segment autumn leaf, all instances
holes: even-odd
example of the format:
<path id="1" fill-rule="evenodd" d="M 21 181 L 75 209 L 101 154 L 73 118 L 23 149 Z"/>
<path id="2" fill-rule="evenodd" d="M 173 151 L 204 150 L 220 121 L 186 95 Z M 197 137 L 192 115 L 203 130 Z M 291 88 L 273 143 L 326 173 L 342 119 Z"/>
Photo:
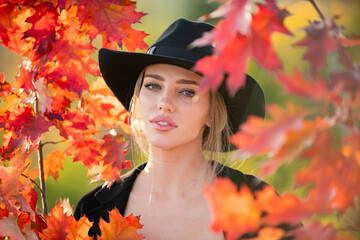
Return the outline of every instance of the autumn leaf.
<path id="1" fill-rule="evenodd" d="M 82 24 L 86 23 L 93 27 L 92 32 L 91 39 L 93 39 L 100 33 L 107 33 L 102 36 L 109 42 L 116 42 L 121 48 L 124 44 L 128 51 L 135 51 L 137 47 L 142 50 L 147 50 L 147 44 L 142 40 L 147 34 L 141 31 L 135 30 L 131 28 L 131 24 L 140 22 L 140 19 L 146 14 L 135 11 L 135 5 L 130 1 L 123 1 L 116 5 L 113 1 L 109 0 L 105 1 L 97 1 L 93 0 L 91 1 L 81 0 L 77 2 L 79 7 L 78 13 L 80 21 Z"/>
<path id="2" fill-rule="evenodd" d="M 59 176 L 59 172 L 58 174 L 59 169 L 63 169 L 63 164 L 61 163 L 65 160 L 65 156 L 63 150 L 59 149 L 59 150 L 53 152 L 49 154 L 48 153 L 46 157 L 44 160 L 44 169 L 45 181 L 51 174 L 56 181 Z"/>
<path id="3" fill-rule="evenodd" d="M 286 139 L 286 133 L 291 130 L 300 130 L 303 126 L 303 122 L 304 110 L 289 103 L 287 111 L 276 105 L 269 105 L 267 110 L 272 119 L 273 120 L 263 120 L 262 118 L 251 116 L 246 123 L 242 124 L 239 132 L 231 136 L 231 142 L 241 150 L 248 153 L 260 155 L 278 151 L 284 143 Z"/>
<path id="4" fill-rule="evenodd" d="M 65 214 L 64 215 L 63 208 L 58 204 L 56 204 L 51 210 L 51 212 L 49 216 L 45 216 L 47 227 L 48 228 L 44 229 L 41 235 L 41 239 L 54 239 L 65 240 L 68 234 L 66 230 L 67 221 L 69 217 Z"/>
<path id="5" fill-rule="evenodd" d="M 1 44 L 2 44 L 12 51 L 20 55 L 27 51 L 32 45 L 26 41 L 23 37 L 25 32 L 32 26 L 24 21 L 29 17 L 33 15 L 35 11 L 31 7 L 23 6 L 22 8 L 18 8 L 16 5 L 10 4 L 4 4 L 0 5 L 0 34 Z"/>
<path id="6" fill-rule="evenodd" d="M 304 57 L 310 64 L 313 73 L 317 72 L 320 68 L 326 66 L 326 57 L 328 53 L 336 50 L 340 48 L 340 43 L 337 37 L 338 33 L 338 29 L 334 22 L 330 20 L 327 20 L 323 22 L 313 21 L 315 22 L 309 22 L 310 26 L 304 29 L 308 36 L 294 45 L 297 46 L 306 46 L 307 50 Z"/>
<path id="7" fill-rule="evenodd" d="M 360 44 L 360 35 L 352 34 L 352 35 L 345 37 L 340 37 L 340 41 L 342 45 L 342 46 L 347 47 L 352 47 Z"/>
<path id="8" fill-rule="evenodd" d="M 212 56 L 208 56 L 198 61 L 194 69 L 204 74 L 204 77 L 200 87 L 216 89 L 220 84 L 224 78 L 224 74 L 227 74 L 227 88 L 232 94 L 245 84 L 245 71 L 250 58 L 251 57 L 258 61 L 260 65 L 270 70 L 280 69 L 282 66 L 281 62 L 274 50 L 271 44 L 271 35 L 274 31 L 289 34 L 291 33 L 283 26 L 284 19 L 290 14 L 284 9 L 280 9 L 275 5 L 273 1 L 268 0 L 265 4 L 258 4 L 258 10 L 251 17 L 251 10 L 248 1 L 235 0 L 227 2 L 228 6 L 222 7 L 212 15 L 218 17 L 222 16 L 226 17 L 218 23 L 217 28 L 206 34 L 201 38 L 192 43 L 192 47 L 208 45 L 215 45 L 215 52 Z"/>
<path id="9" fill-rule="evenodd" d="M 310 76 L 304 77 L 299 70 L 296 70 L 293 75 L 289 77 L 282 73 L 278 75 L 278 80 L 283 83 L 287 91 L 288 92 L 306 98 L 311 98 L 315 100 L 322 100 L 328 98 L 329 94 L 327 90 L 327 83 L 321 78 L 316 81 Z M 316 89 L 316 91 L 313 90 Z"/>
<path id="10" fill-rule="evenodd" d="M 314 222 L 306 225 L 303 227 L 299 229 L 294 231 L 296 238 L 296 239 L 311 240 L 315 239 L 318 240 L 348 240 L 352 239 L 355 240 L 355 239 L 345 234 L 341 236 L 337 232 L 335 228 L 330 224 L 329 224 L 325 226 L 318 222 Z"/>
<path id="11" fill-rule="evenodd" d="M 279 196 L 273 188 L 267 185 L 263 190 L 256 193 L 256 197 L 258 205 L 262 210 L 266 213 L 262 219 L 268 226 L 280 226 L 280 224 L 288 224 L 294 226 L 298 226 L 305 219 L 307 219 L 314 215 L 320 206 L 304 200 L 299 199 L 299 197 L 291 193 L 289 193 Z"/>
<path id="12" fill-rule="evenodd" d="M 101 218 L 99 224 L 100 229 L 102 234 L 99 238 L 99 240 L 138 240 L 143 239 L 142 235 L 138 234 L 137 231 L 143 227 L 139 222 L 139 217 L 134 216 L 131 214 L 125 218 L 121 216 L 118 210 L 115 208 L 109 212 L 109 216 L 110 222 L 108 223 Z"/>
<path id="13" fill-rule="evenodd" d="M 242 187 L 238 193 L 236 186 L 228 178 L 217 178 L 214 183 L 214 188 L 211 188 L 209 185 L 205 187 L 205 194 L 209 200 L 210 204 L 210 208 L 213 215 L 211 225 L 211 229 L 215 232 L 225 231 L 226 233 L 227 239 L 236 239 L 246 233 L 251 233 L 256 231 L 261 225 L 261 210 L 258 206 L 250 189 L 244 186 Z"/>
<path id="14" fill-rule="evenodd" d="M 25 59 L 19 67 L 20 72 L 19 73 L 15 78 L 16 79 L 15 84 L 16 87 L 19 88 L 24 89 L 28 94 L 29 90 L 35 90 L 33 83 L 34 75 L 34 74 L 31 67 L 31 62 Z"/>
<path id="15" fill-rule="evenodd" d="M 0 219 L 0 236 L 3 237 L 10 237 L 10 239 L 22 240 L 26 240 L 26 239 L 20 229 L 17 222 L 17 217 L 15 216 L 11 216 L 7 217 L 4 217 Z"/>
<path id="16" fill-rule="evenodd" d="M 335 210 L 342 214 L 346 209 L 354 204 L 355 197 L 359 195 L 359 191 L 353 191 L 360 188 L 360 177 L 358 173 L 360 170 L 360 166 L 352 157 L 345 158 L 341 153 L 341 151 L 333 146 L 333 138 L 332 134 L 329 130 L 327 131 L 319 132 L 312 147 L 303 153 L 302 157 L 310 159 L 310 162 L 307 167 L 298 172 L 296 176 L 296 182 L 299 187 L 310 183 L 315 183 L 317 189 L 312 189 L 309 194 L 309 198 L 313 204 L 322 204 L 322 213 L 329 213 Z"/>
<path id="17" fill-rule="evenodd" d="M 54 47 L 55 42 L 56 32 L 55 28 L 59 26 L 57 19 L 59 15 L 54 5 L 50 2 L 44 2 L 37 5 L 33 6 L 34 11 L 35 9 L 35 14 L 28 18 L 26 22 L 32 23 L 32 27 L 24 33 L 24 38 L 31 37 L 35 39 L 35 42 L 33 47 L 34 51 L 30 51 L 27 55 L 31 61 L 35 61 L 51 51 Z"/>
<path id="18" fill-rule="evenodd" d="M 5 95 L 5 91 L 6 93 L 10 93 L 11 91 L 11 85 L 4 80 L 4 76 L 1 72 L 0 74 L 0 97 L 3 97 Z"/>
<path id="19" fill-rule="evenodd" d="M 49 53 L 48 57 L 50 61 L 54 62 L 54 64 L 49 64 L 40 70 L 45 76 L 48 81 L 47 83 L 52 83 L 66 90 L 76 92 L 80 97 L 83 90 L 87 90 L 89 86 L 86 77 L 87 74 L 91 74 L 96 76 L 100 75 L 98 64 L 89 56 L 93 53 L 94 48 L 87 37 L 87 35 L 82 33 L 76 25 L 75 25 L 66 17 L 60 18 L 61 22 L 65 27 L 57 33 L 61 36 L 55 43 L 54 50 Z M 62 11 L 66 13 L 66 10 Z"/>
<path id="20" fill-rule="evenodd" d="M 285 140 L 280 149 L 274 153 L 274 156 L 268 161 L 264 161 L 261 167 L 261 175 L 267 175 L 273 173 L 283 164 L 287 162 L 294 161 L 301 153 L 307 145 L 315 139 L 317 132 L 322 131 L 332 126 L 331 121 L 317 117 L 314 121 L 308 120 L 303 120 L 302 128 L 298 129 L 290 130 L 285 133 Z"/>

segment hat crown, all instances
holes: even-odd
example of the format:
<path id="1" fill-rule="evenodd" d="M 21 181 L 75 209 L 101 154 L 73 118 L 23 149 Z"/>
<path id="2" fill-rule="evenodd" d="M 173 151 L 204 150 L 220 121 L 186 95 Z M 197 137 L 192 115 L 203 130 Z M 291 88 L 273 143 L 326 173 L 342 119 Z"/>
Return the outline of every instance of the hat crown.
<path id="1" fill-rule="evenodd" d="M 187 60 L 185 61 L 195 62 L 204 57 L 212 55 L 213 51 L 213 47 L 210 45 L 202 47 L 189 47 L 189 45 L 197 39 L 203 36 L 203 34 L 215 28 L 211 25 L 203 22 L 195 22 L 182 18 L 180 18 L 171 24 L 161 35 L 152 46 L 148 49 L 147 53 L 153 55 L 163 56 L 178 59 Z"/>

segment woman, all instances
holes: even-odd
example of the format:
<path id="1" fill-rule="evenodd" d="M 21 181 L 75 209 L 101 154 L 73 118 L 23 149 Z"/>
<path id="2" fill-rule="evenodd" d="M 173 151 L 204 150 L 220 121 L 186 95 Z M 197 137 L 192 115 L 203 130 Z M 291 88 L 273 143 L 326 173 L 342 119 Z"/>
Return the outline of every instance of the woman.
<path id="1" fill-rule="evenodd" d="M 229 134 L 238 130 L 239 124 L 252 114 L 264 117 L 265 102 L 263 92 L 255 80 L 248 76 L 246 86 L 230 98 L 223 84 L 216 92 L 199 90 L 201 76 L 191 70 L 197 60 L 212 54 L 213 46 L 189 48 L 189 44 L 214 27 L 206 23 L 193 22 L 185 19 L 178 19 L 168 27 L 156 42 L 151 46 L 146 54 L 123 52 L 101 49 L 99 53 L 100 70 L 107 84 L 124 106 L 133 113 L 131 123 L 135 138 L 141 150 L 147 154 L 148 162 L 139 166 L 114 183 L 110 189 L 99 187 L 85 195 L 79 202 L 74 213 L 76 220 L 85 214 L 94 225 L 89 231 L 89 236 L 101 235 L 98 223 L 101 218 L 109 222 L 108 212 L 116 207 L 124 217 L 129 214 L 140 215 L 143 228 L 140 233 L 148 239 L 225 239 L 222 234 L 216 235 L 208 229 L 211 216 L 207 201 L 202 190 L 204 185 L 212 182 L 215 177 L 228 177 L 238 186 L 245 184 L 253 191 L 261 189 L 265 183 L 252 176 L 247 175 L 217 163 L 220 151 L 228 151 L 233 148 L 229 143 Z"/>

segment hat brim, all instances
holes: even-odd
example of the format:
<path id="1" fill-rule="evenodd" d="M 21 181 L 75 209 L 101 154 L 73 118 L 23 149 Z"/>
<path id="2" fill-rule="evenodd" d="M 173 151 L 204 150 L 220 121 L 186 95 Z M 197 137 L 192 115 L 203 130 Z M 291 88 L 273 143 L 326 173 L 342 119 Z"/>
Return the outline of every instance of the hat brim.
<path id="1" fill-rule="evenodd" d="M 101 48 L 99 52 L 99 62 L 100 70 L 105 81 L 114 94 L 124 106 L 128 110 L 134 90 L 135 84 L 142 70 L 147 66 L 153 64 L 169 64 L 185 68 L 190 70 L 194 67 L 195 63 L 183 59 L 173 58 L 166 56 L 154 55 L 142 53 L 131 53 Z M 255 115 L 263 118 L 265 114 L 265 98 L 262 90 L 256 80 L 246 74 L 246 82 L 245 86 L 238 90 L 234 95 L 230 95 L 226 88 L 225 80 L 218 89 L 218 90 L 223 97 L 228 112 L 229 124 L 231 131 L 234 132 L 238 131 L 240 124 L 247 120 L 248 115 Z"/>

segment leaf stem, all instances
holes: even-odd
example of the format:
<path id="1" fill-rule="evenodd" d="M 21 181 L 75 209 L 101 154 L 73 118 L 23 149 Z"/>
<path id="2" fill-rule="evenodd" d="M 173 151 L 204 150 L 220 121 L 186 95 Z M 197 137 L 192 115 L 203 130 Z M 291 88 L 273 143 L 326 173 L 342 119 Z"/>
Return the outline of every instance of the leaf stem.
<path id="1" fill-rule="evenodd" d="M 319 15 L 323 22 L 325 19 L 325 18 L 323 14 L 318 6 L 315 1 L 316 0 L 308 0 L 313 6 Z"/>

